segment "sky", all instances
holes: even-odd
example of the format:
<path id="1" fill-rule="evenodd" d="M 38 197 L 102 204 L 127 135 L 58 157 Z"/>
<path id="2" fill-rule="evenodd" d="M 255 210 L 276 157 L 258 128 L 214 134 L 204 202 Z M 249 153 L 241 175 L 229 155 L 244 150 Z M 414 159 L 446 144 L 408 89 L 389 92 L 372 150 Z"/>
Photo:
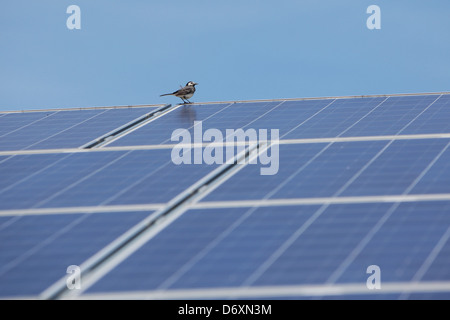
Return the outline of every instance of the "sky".
<path id="1" fill-rule="evenodd" d="M 199 83 L 196 94 L 190 101 L 197 102 L 383 94 L 436 92 L 450 91 L 450 1 L 446 0 L 276 0 L 233 0 L 225 1 L 197 0 L 186 1 L 116 0 L 4 0 L 0 12 L 0 110 L 13 110 L 177 103 L 182 101 L 174 96 L 159 97 L 164 93 L 173 92 L 190 80 Z M 381 11 L 380 29 L 369 30 L 367 7 L 377 5 Z M 66 12 L 70 4 L 80 7 L 80 29 L 69 30 L 66 23 L 72 14 Z"/>

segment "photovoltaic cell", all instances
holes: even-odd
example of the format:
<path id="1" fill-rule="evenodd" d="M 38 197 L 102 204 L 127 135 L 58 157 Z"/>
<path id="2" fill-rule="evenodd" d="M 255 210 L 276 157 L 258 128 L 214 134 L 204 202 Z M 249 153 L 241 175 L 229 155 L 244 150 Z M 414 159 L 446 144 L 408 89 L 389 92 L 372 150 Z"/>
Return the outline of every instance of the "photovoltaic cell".
<path id="1" fill-rule="evenodd" d="M 80 265 L 87 259 L 150 214 L 152 212 L 110 212 L 91 214 L 86 213 L 74 214 L 65 214 L 13 217 L 12 218 L 0 217 L 0 297 L 7 297 L 37 295 L 46 289 L 59 279 L 67 275 L 67 267 L 73 265 Z"/>

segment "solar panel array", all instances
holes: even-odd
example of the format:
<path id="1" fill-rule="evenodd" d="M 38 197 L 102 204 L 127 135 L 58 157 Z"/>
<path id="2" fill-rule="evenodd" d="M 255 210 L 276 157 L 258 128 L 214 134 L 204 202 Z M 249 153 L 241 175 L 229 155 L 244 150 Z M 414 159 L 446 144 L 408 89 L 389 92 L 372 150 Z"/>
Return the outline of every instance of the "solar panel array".
<path id="1" fill-rule="evenodd" d="M 113 108 L 0 113 L 0 298 L 42 298 L 241 299 L 434 299 L 450 299 L 450 93 L 306 99 Z M 225 134 L 227 129 L 279 129 L 280 142 L 267 146 L 267 141 L 248 143 L 245 150 L 230 162 L 211 164 L 174 164 L 171 155 L 176 142 L 170 139 L 175 129 L 184 128 L 193 135 L 200 125 L 204 131 L 213 128 Z M 279 149 L 278 171 L 273 175 L 261 175 L 262 164 L 249 164 L 248 160 L 265 152 Z M 67 284 L 69 266 L 80 266 L 82 288 L 71 290 Z M 371 265 L 379 268 L 381 289 L 369 287 Z M 196 149 L 202 152 L 209 144 L 205 143 Z M 248 159 L 243 165 L 237 159 Z"/>

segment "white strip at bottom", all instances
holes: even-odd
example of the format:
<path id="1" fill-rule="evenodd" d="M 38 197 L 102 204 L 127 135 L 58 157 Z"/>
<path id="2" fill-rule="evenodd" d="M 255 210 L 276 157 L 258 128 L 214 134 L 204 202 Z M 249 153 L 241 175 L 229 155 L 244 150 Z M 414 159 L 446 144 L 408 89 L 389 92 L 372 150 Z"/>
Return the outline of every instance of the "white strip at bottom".
<path id="1" fill-rule="evenodd" d="M 366 284 L 356 283 L 333 285 L 308 285 L 286 286 L 270 286 L 217 288 L 169 290 L 138 291 L 86 294 L 78 297 L 78 299 L 118 299 L 143 300 L 198 299 L 250 298 L 255 299 L 261 298 L 292 297 L 307 297 L 338 296 L 359 295 L 390 294 L 413 293 L 448 292 L 450 297 L 450 281 L 445 282 L 401 282 L 381 283 L 381 289 L 368 289 Z"/>

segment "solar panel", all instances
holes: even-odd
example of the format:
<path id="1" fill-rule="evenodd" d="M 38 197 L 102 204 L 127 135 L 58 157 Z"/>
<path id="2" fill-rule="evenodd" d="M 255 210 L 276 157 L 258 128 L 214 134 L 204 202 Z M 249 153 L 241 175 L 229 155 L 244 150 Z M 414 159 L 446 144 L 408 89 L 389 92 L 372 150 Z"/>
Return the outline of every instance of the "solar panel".
<path id="1" fill-rule="evenodd" d="M 0 150 L 48 149 L 57 148 L 72 148 L 79 147 L 88 142 L 116 128 L 155 110 L 155 107 L 142 108 L 108 109 L 79 110 L 44 112 L 11 113 L 1 118 L 0 125 L 4 131 L 0 131 Z M 5 123 L 4 128 L 2 123 Z"/>
<path id="2" fill-rule="evenodd" d="M 431 161 L 445 149 L 445 152 L 439 160 L 443 165 L 439 167 L 439 178 L 434 171 L 428 172 L 413 190 L 423 190 L 426 184 L 436 192 L 419 192 L 423 193 L 450 193 L 450 186 L 447 182 L 450 172 L 444 172 L 450 151 L 446 149 L 450 140 L 444 139 L 419 139 L 417 140 L 356 142 L 335 143 L 331 145 L 327 144 L 288 144 L 280 146 L 280 168 L 278 173 L 272 176 L 263 176 L 258 173 L 259 167 L 249 165 L 221 185 L 213 192 L 204 198 L 204 201 L 251 200 L 270 198 L 300 198 L 321 197 L 391 195 L 402 194 L 427 167 Z M 428 174 L 434 175 L 429 179 Z M 404 169 L 407 162 L 408 168 Z"/>
<path id="3" fill-rule="evenodd" d="M 123 137 L 109 144 L 109 146 L 117 146 L 163 144 L 171 143 L 171 133 L 175 130 L 181 128 L 188 129 L 191 134 L 193 134 L 194 125 L 194 121 L 202 121 L 205 130 L 212 128 L 220 129 L 225 128 L 239 128 L 244 126 L 251 122 L 256 116 L 277 106 L 281 102 L 266 102 L 262 103 L 236 103 L 203 105 L 189 105 L 181 106 L 163 118 L 158 119 L 153 122 L 151 126 L 144 126 Z M 245 113 L 240 112 L 245 108 Z"/>
<path id="4" fill-rule="evenodd" d="M 165 203 L 184 190 L 217 166 L 177 166 L 171 160 L 171 149 L 165 149 L 155 150 L 88 152 L 68 153 L 41 155 L 19 155 L 11 158 L 3 164 L 1 174 L 4 179 L 4 186 L 0 191 L 0 210 L 12 209 L 43 208 L 108 205 L 120 204 Z"/>
<path id="5" fill-rule="evenodd" d="M 13 133 L 18 131 L 42 120 L 54 114 L 55 112 L 56 111 L 51 111 L 47 112 L 34 112 L 12 113 L 5 113 L 1 114 L 0 125 L 0 137 L 4 137 L 5 135 Z"/>
<path id="6" fill-rule="evenodd" d="M 53 283 L 66 274 L 67 268 L 72 265 L 80 265 L 80 264 L 148 215 L 148 212 L 109 212 L 105 213 L 94 213 L 60 214 L 29 216 L 0 217 L 0 297 L 29 296 L 37 296 Z"/>
<path id="7" fill-rule="evenodd" d="M 443 203 L 425 202 L 402 204 L 391 213 L 389 218 L 369 240 L 368 236 L 391 209 L 393 203 L 330 205 L 318 215 L 321 206 L 285 206 L 281 207 L 201 209 L 191 210 L 186 213 L 88 290 L 87 295 L 102 292 L 150 291 L 157 290 L 208 288 L 209 297 L 228 298 L 233 296 L 222 296 L 219 290 L 213 288 L 234 287 L 236 291 L 241 287 L 301 286 L 328 283 L 365 283 L 367 279 L 366 268 L 376 262 L 380 267 L 385 281 L 411 281 L 420 270 L 433 248 L 448 228 L 450 202 Z M 364 254 L 354 256 L 354 249 L 366 242 Z M 448 270 L 441 269 L 439 280 L 449 280 Z M 448 265 L 449 256 L 443 253 L 440 258 Z M 433 271 L 426 270 L 425 276 Z M 140 274 L 138 279 L 132 274 Z M 303 227 L 309 222 L 309 228 Z"/>
<path id="8" fill-rule="evenodd" d="M 121 138 L 108 145 L 113 146 L 164 144 L 170 143 L 171 133 L 176 129 L 181 128 L 188 129 L 192 134 L 194 126 L 194 121 L 202 121 L 203 131 L 213 128 L 223 130 L 230 128 L 250 128 L 257 129 L 278 128 L 283 139 L 294 139 L 339 137 L 374 136 L 404 134 L 415 134 L 448 133 L 450 129 L 446 119 L 450 119 L 450 100 L 447 95 L 428 95 L 424 96 L 376 97 L 361 98 L 285 101 L 250 103 L 239 103 L 183 106 L 175 110 L 168 115 L 153 122 L 151 126 L 144 126 Z M 439 125 L 435 125 L 437 120 Z"/>
<path id="9" fill-rule="evenodd" d="M 409 299 L 450 298 L 449 246 L 450 230 L 450 173 L 448 164 L 450 155 L 450 93 L 436 94 L 376 96 L 194 104 L 167 107 L 159 113 L 153 108 L 138 108 L 134 111 L 107 109 L 80 110 L 76 117 L 66 117 L 71 111 L 25 113 L 23 119 L 17 114 L 0 114 L 0 164 L 0 297 L 90 298 L 211 299 L 300 299 L 311 298 L 334 299 Z M 230 163 L 175 164 L 170 155 L 177 142 L 170 139 L 173 130 L 183 128 L 192 135 L 198 127 L 200 120 L 203 132 L 209 129 L 280 129 L 280 143 L 268 149 L 273 153 L 279 147 L 279 169 L 274 175 L 261 175 L 261 164 L 239 164 L 237 159 L 256 157 L 265 150 L 265 141 L 258 141 L 257 148 L 250 146 Z M 70 290 L 66 283 L 66 269 L 70 264 L 83 267 L 81 290 Z M 381 289 L 371 289 L 367 286 L 369 265 L 381 269 Z M 40 277 L 31 277 L 29 272 L 37 266 Z"/>

